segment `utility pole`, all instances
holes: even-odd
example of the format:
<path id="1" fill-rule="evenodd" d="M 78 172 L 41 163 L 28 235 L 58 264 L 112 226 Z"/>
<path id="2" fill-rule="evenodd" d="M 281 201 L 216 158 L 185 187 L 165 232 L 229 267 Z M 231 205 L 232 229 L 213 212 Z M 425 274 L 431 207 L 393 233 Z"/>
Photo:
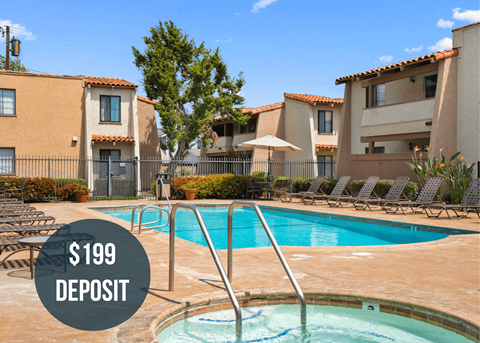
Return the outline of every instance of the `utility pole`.
<path id="1" fill-rule="evenodd" d="M 6 59 L 5 70 L 7 70 L 7 72 L 10 68 L 10 51 L 9 47 L 10 43 L 10 26 L 6 26 Z"/>

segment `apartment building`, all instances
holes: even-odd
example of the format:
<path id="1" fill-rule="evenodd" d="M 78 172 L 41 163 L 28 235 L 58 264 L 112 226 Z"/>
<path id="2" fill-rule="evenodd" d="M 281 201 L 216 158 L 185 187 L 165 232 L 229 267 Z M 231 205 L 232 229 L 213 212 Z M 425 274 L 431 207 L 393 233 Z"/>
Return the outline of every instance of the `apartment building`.
<path id="1" fill-rule="evenodd" d="M 425 55 L 404 61 L 338 78 L 335 84 L 345 84 L 345 93 L 339 129 L 339 146 L 337 160 L 337 176 L 350 175 L 357 179 L 365 178 L 371 175 L 378 175 L 382 178 L 393 178 L 400 175 L 409 175 L 415 177 L 405 162 L 410 162 L 416 146 L 418 150 L 418 156 L 426 157 L 426 151 L 430 150 L 431 156 L 439 156 L 440 149 L 447 158 L 459 151 L 470 164 L 480 160 L 479 56 L 479 42 L 480 22 L 453 30 L 453 48 Z"/>

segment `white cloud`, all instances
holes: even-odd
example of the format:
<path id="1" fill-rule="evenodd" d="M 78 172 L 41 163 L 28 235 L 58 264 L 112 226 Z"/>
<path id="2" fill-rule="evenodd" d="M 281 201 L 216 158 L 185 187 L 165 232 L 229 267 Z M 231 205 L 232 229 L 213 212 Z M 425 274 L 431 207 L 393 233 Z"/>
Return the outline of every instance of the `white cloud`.
<path id="1" fill-rule="evenodd" d="M 260 9 L 262 9 L 273 3 L 277 1 L 278 0 L 261 0 L 254 4 L 254 5 L 251 12 L 256 13 L 258 13 Z"/>
<path id="2" fill-rule="evenodd" d="M 388 63 L 392 61 L 393 57 L 392 55 L 389 55 L 385 56 L 379 57 L 379 60 L 384 63 Z"/>
<path id="3" fill-rule="evenodd" d="M 437 26 L 443 28 L 451 28 L 453 26 L 454 22 L 452 21 L 440 19 L 437 23 Z"/>
<path id="4" fill-rule="evenodd" d="M 236 16 L 240 16 L 242 14 L 240 12 L 236 12 L 235 14 Z"/>
<path id="5" fill-rule="evenodd" d="M 434 45 L 428 47 L 429 50 L 434 51 L 438 51 L 442 50 L 451 49 L 452 47 L 452 39 L 448 37 L 445 37 L 439 41 Z"/>
<path id="6" fill-rule="evenodd" d="M 216 40 L 214 41 L 216 42 L 222 42 L 224 40 L 218 39 Z"/>
<path id="7" fill-rule="evenodd" d="M 25 27 L 19 24 L 14 24 L 9 20 L 0 20 L 0 27 L 10 26 L 11 34 L 11 39 L 14 35 L 17 38 L 23 38 L 26 40 L 35 40 L 36 38 L 31 31 L 27 31 Z M 0 40 L 5 40 L 5 37 L 2 38 L 0 34 Z"/>
<path id="8" fill-rule="evenodd" d="M 421 45 L 422 46 L 415 47 L 410 49 L 408 48 L 405 49 L 405 51 L 409 53 L 416 52 L 420 52 L 422 50 L 423 46 Z"/>
<path id="9" fill-rule="evenodd" d="M 214 41 L 217 42 L 217 43 L 220 42 L 229 42 L 233 40 L 229 38 L 229 39 L 224 40 L 222 39 L 218 39 Z"/>
<path id="10" fill-rule="evenodd" d="M 453 12 L 453 18 L 459 20 L 465 20 L 473 22 L 477 22 L 480 21 L 480 10 L 465 10 L 464 12 L 460 13 L 461 8 L 456 8 L 452 10 Z"/>
<path id="11" fill-rule="evenodd" d="M 225 42 L 229 42 L 233 39 L 228 39 L 226 40 L 225 41 Z"/>

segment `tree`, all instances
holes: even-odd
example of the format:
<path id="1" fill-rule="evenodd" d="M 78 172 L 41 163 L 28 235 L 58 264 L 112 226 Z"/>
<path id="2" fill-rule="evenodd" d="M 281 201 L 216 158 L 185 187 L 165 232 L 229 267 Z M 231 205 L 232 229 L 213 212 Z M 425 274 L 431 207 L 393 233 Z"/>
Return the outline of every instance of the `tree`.
<path id="1" fill-rule="evenodd" d="M 18 57 L 16 58 L 11 58 L 10 61 L 10 66 L 9 70 L 15 71 L 19 71 L 26 72 L 28 71 L 21 62 L 19 58 Z M 0 68 L 1 70 L 5 70 L 6 68 L 6 59 L 4 56 L 0 55 Z"/>
<path id="2" fill-rule="evenodd" d="M 227 72 L 227 66 L 220 56 L 219 49 L 212 50 L 205 47 L 203 42 L 199 46 L 169 20 L 150 29 L 151 37 L 143 37 L 146 48 L 143 55 L 134 47 L 132 47 L 135 58 L 134 64 L 141 70 L 143 77 L 142 82 L 148 98 L 156 100 L 160 103 L 155 106 L 160 118 L 162 127 L 167 137 L 166 143 L 161 142 L 162 150 L 169 150 L 170 158 L 181 159 L 185 151 L 193 146 L 195 140 L 200 136 L 204 147 L 212 146 L 215 135 L 211 129 L 216 114 L 228 115 L 232 117 L 234 124 L 243 125 L 247 124 L 249 117 L 242 114 L 240 107 L 244 101 L 240 91 L 245 82 L 241 72 L 237 78 L 231 78 Z"/>

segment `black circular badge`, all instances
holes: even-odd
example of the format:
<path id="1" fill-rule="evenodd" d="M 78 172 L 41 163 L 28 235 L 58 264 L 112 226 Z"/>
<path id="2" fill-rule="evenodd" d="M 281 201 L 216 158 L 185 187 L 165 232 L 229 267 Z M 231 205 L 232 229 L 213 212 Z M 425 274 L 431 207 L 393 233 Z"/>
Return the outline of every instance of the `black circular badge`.
<path id="1" fill-rule="evenodd" d="M 150 265 L 145 251 L 136 237 L 118 224 L 102 220 L 81 220 L 66 225 L 52 235 L 42 247 L 35 264 L 35 284 L 38 295 L 45 307 L 56 319 L 69 326 L 80 330 L 93 331 L 109 329 L 116 326 L 129 319 L 141 306 L 146 297 L 150 282 Z"/>

